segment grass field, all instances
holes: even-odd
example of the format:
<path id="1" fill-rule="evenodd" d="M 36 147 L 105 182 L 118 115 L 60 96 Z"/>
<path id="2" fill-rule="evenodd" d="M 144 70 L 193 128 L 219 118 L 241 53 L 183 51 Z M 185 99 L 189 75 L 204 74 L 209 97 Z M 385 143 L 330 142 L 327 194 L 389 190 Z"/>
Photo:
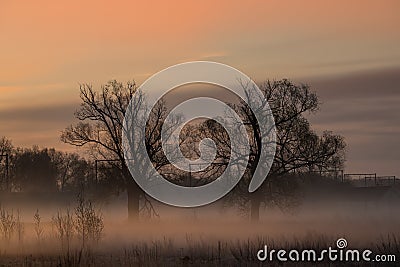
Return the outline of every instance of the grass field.
<path id="1" fill-rule="evenodd" d="M 75 227 L 67 240 L 65 230 L 62 238 L 53 220 L 42 220 L 39 226 L 36 220 L 21 222 L 22 230 L 15 228 L 9 239 L 5 239 L 4 232 L 0 248 L 0 266 L 188 266 L 259 266 L 260 262 L 257 258 L 257 252 L 266 245 L 272 249 L 314 249 L 318 251 L 336 246 L 335 243 L 338 238 L 346 238 L 349 248 L 370 249 L 375 254 L 395 255 L 400 260 L 400 238 L 399 219 L 391 213 L 381 212 L 370 214 L 363 212 L 321 212 L 317 213 L 302 213 L 291 215 L 275 212 L 258 223 L 250 223 L 231 215 L 225 214 L 219 218 L 153 220 L 134 223 L 121 222 L 104 219 L 104 226 L 99 239 L 86 239 L 84 243 L 81 235 Z M 326 260 L 318 263 L 319 266 L 397 266 L 396 263 L 375 264 L 377 263 L 331 263 Z M 265 262 L 267 266 L 305 266 L 304 262 L 281 263 L 277 261 Z"/>

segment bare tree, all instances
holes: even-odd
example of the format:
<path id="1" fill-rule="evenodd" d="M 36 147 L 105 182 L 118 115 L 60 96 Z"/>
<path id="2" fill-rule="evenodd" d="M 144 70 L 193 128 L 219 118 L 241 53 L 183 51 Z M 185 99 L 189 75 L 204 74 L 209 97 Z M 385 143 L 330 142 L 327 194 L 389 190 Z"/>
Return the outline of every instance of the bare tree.
<path id="1" fill-rule="evenodd" d="M 66 191 L 70 191 L 79 190 L 84 182 L 94 184 L 93 170 L 91 172 L 91 162 L 81 157 L 75 153 L 59 152 L 61 151 L 51 150 L 50 156 L 52 161 L 55 165 L 57 170 L 57 181 L 59 188 L 60 192 Z"/>
<path id="2" fill-rule="evenodd" d="M 136 106 L 133 106 L 130 114 L 143 109 L 147 108 L 144 94 L 141 92 L 136 93 L 138 89 L 134 82 L 129 82 L 125 85 L 114 80 L 102 86 L 99 92 L 95 91 L 91 84 L 81 84 L 80 89 L 81 107 L 76 111 L 75 116 L 80 122 L 67 128 L 62 132 L 61 139 L 64 142 L 76 146 L 85 146 L 95 159 L 110 160 L 110 164 L 115 164 L 115 167 L 120 168 L 122 183 L 127 190 L 128 200 L 128 216 L 130 220 L 136 220 L 139 215 L 141 199 L 144 207 L 148 207 L 151 211 L 155 211 L 148 202 L 145 194 L 132 178 L 127 166 L 124 156 L 122 141 L 123 125 L 125 113 L 132 98 L 141 98 L 141 101 L 135 101 Z M 159 169 L 169 163 L 166 159 L 162 152 L 161 143 L 161 130 L 165 119 L 168 114 L 164 104 L 160 102 L 152 109 L 145 133 L 146 147 L 149 156 L 153 163 L 155 168 Z M 142 175 L 146 175 L 146 171 L 144 167 L 141 171 Z M 117 185 L 118 177 L 112 177 Z M 142 159 L 135 159 L 136 162 Z M 135 155 L 134 151 L 130 153 Z"/>
<path id="3" fill-rule="evenodd" d="M 231 104 L 232 109 L 239 115 L 246 126 L 250 142 L 250 151 L 249 160 L 245 175 L 230 195 L 236 203 L 250 210 L 251 218 L 254 222 L 259 220 L 259 212 L 261 204 L 273 203 L 284 208 L 291 203 L 287 201 L 293 193 L 295 184 L 294 173 L 316 170 L 323 170 L 342 167 L 344 160 L 344 153 L 345 145 L 343 137 L 325 131 L 320 137 L 313 131 L 305 115 L 316 112 L 319 106 L 317 95 L 306 85 L 297 85 L 285 79 L 280 81 L 267 81 L 261 84 L 260 88 L 269 104 L 275 120 L 275 125 L 277 133 L 276 150 L 274 161 L 266 181 L 253 193 L 247 192 L 249 183 L 255 171 L 260 158 L 262 139 L 264 133 L 260 132 L 259 123 L 249 106 L 242 102 Z M 215 121 L 209 120 L 202 125 L 202 131 L 208 131 L 216 143 L 221 145 L 217 152 L 218 162 L 229 162 L 230 148 L 229 136 Z M 251 103 L 253 96 L 247 94 L 247 102 Z M 221 168 L 218 163 L 214 168 Z"/>

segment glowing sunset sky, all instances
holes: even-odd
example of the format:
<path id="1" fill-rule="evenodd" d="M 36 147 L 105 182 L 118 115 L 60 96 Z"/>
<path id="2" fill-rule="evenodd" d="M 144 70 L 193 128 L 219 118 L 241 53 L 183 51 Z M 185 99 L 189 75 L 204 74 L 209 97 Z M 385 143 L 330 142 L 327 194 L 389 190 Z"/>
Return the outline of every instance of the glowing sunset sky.
<path id="1" fill-rule="evenodd" d="M 399 115 L 400 85 L 400 1 L 388 1 L 141 1 L 22 1 L 0 0 L 0 136 L 8 136 L 16 146 L 30 146 L 35 144 L 63 149 L 70 148 L 59 141 L 60 131 L 73 121 L 73 114 L 78 102 L 78 84 L 84 81 L 98 85 L 112 79 L 123 81 L 134 79 L 140 83 L 154 73 L 170 65 L 191 60 L 210 60 L 225 63 L 237 68 L 257 80 L 288 78 L 309 84 L 320 94 L 323 105 L 320 113 L 311 119 L 318 130 L 329 129 L 344 135 L 349 145 L 348 169 L 356 171 L 375 164 L 372 170 L 400 175 L 398 164 L 400 152 L 387 151 L 387 147 L 400 151 L 399 138 Z M 367 152 L 366 145 L 371 146 L 379 156 Z M 375 113 L 374 120 L 368 119 Z"/>

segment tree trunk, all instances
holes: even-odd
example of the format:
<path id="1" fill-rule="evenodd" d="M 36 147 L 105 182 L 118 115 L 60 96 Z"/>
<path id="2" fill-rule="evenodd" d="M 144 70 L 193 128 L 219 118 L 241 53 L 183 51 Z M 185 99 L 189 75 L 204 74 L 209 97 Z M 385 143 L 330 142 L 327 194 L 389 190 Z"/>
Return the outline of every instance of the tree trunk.
<path id="1" fill-rule="evenodd" d="M 123 164 L 122 167 L 122 174 L 124 177 L 127 190 L 128 204 L 127 202 L 128 210 L 128 221 L 130 222 L 134 222 L 138 220 L 139 218 L 139 211 L 140 197 L 143 192 L 141 189 L 134 180 L 129 170 L 125 164 Z"/>
<path id="2" fill-rule="evenodd" d="M 261 197 L 262 197 L 260 189 L 259 189 L 252 193 L 251 198 L 251 208 L 250 212 L 251 212 L 250 216 L 251 222 L 258 222 L 260 218 L 260 213 Z"/>
<path id="3" fill-rule="evenodd" d="M 132 180 L 131 182 L 128 182 L 127 190 L 128 200 L 128 219 L 130 222 L 137 221 L 139 218 L 139 207 L 140 195 L 141 191 L 137 184 Z"/>

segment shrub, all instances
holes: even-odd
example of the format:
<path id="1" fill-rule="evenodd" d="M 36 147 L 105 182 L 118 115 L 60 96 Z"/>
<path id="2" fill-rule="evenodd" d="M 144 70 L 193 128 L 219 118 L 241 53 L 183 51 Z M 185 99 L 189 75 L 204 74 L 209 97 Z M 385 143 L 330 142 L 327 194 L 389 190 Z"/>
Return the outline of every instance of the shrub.
<path id="1" fill-rule="evenodd" d="M 69 251 L 72 238 L 73 238 L 75 225 L 75 221 L 72 214 L 68 208 L 65 213 L 64 215 L 62 212 L 58 211 L 56 215 L 52 217 L 52 222 L 56 229 L 57 237 L 60 241 L 62 249 L 67 248 L 67 251 Z"/>
<path id="2" fill-rule="evenodd" d="M 13 211 L 9 212 L 10 211 L 3 209 L 5 208 L 1 208 L 0 211 L 0 227 L 3 238 L 5 239 L 7 243 L 9 243 L 15 230 L 16 226 L 16 219 L 13 213 Z"/>
<path id="3" fill-rule="evenodd" d="M 42 219 L 39 213 L 39 210 L 37 209 L 34 215 L 34 228 L 38 242 L 40 243 L 41 242 L 44 230 L 43 226 L 41 221 Z"/>
<path id="4" fill-rule="evenodd" d="M 97 210 L 93 206 L 91 201 L 84 198 L 82 194 L 78 194 L 78 205 L 75 209 L 76 220 L 75 223 L 75 227 L 78 234 L 81 239 L 83 248 L 85 247 L 88 241 L 98 243 L 103 235 L 104 225 L 102 214 Z"/>

